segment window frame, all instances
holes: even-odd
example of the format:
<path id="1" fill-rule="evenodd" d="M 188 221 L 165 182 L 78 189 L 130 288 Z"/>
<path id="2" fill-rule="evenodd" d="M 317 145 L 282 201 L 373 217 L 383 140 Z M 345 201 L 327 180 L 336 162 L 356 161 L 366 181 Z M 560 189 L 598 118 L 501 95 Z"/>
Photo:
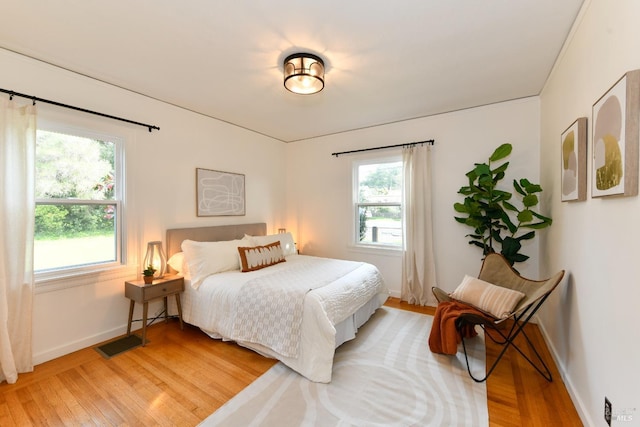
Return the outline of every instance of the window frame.
<path id="1" fill-rule="evenodd" d="M 34 206 L 41 205 L 114 205 L 116 210 L 114 235 L 115 239 L 115 260 L 102 262 L 41 270 L 34 270 L 34 278 L 37 286 L 53 280 L 85 276 L 119 268 L 126 266 L 126 239 L 124 223 L 125 222 L 124 201 L 126 192 L 125 187 L 124 154 L 125 138 L 110 130 L 104 131 L 93 129 L 92 123 L 83 123 L 79 126 L 60 120 L 46 120 L 39 120 L 37 131 L 44 131 L 97 140 L 107 141 L 114 144 L 114 179 L 116 183 L 113 199 L 103 200 L 81 199 L 58 199 L 50 198 L 42 199 L 36 198 Z"/>
<path id="2" fill-rule="evenodd" d="M 381 202 L 361 203 L 359 200 L 359 166 L 401 162 L 401 178 L 404 179 L 404 168 L 402 164 L 402 154 L 394 154 L 396 155 L 375 156 L 359 159 L 352 161 L 352 192 L 351 196 L 352 200 L 351 206 L 352 218 L 351 224 L 350 243 L 351 247 L 359 250 L 372 251 L 379 253 L 389 253 L 396 254 L 402 251 L 404 247 L 404 197 L 402 193 L 398 203 L 392 202 Z M 400 208 L 401 216 L 401 241 L 400 245 L 365 242 L 359 241 L 359 211 L 361 206 L 372 206 L 381 207 L 388 206 Z M 401 182 L 402 191 L 404 191 L 404 186 Z"/>

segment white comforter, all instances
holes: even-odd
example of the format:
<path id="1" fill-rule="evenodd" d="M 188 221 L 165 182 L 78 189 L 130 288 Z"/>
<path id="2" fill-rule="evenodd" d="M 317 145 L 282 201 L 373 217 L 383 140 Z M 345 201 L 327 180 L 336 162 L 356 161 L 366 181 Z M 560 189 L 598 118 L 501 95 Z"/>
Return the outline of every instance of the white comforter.
<path id="1" fill-rule="evenodd" d="M 345 339 L 336 340 L 336 325 L 347 326 L 352 329 L 350 339 L 357 329 L 387 299 L 388 291 L 377 268 L 370 264 L 298 255 L 290 255 L 286 262 L 249 273 L 234 271 L 215 274 L 205 279 L 196 290 L 187 284 L 183 300 L 183 320 L 197 326 L 214 338 L 221 338 L 235 341 L 264 355 L 276 358 L 312 381 L 330 382 L 335 347 Z M 282 280 L 291 286 L 292 280 L 299 282 L 303 303 L 301 323 L 297 325 L 293 322 L 287 326 L 292 331 L 275 331 L 266 329 L 265 336 L 286 332 L 287 338 L 295 342 L 295 354 L 285 351 L 276 343 L 243 331 L 243 327 L 256 331 L 255 325 L 265 326 L 277 311 L 258 315 L 254 325 L 239 325 L 247 320 L 240 321 L 236 313 L 243 286 L 257 286 L 261 280 L 271 283 Z M 290 302 L 286 298 L 276 297 L 277 303 Z M 288 271 L 293 271 L 293 280 L 285 279 Z M 303 279 L 302 271 L 308 271 L 311 275 Z"/>

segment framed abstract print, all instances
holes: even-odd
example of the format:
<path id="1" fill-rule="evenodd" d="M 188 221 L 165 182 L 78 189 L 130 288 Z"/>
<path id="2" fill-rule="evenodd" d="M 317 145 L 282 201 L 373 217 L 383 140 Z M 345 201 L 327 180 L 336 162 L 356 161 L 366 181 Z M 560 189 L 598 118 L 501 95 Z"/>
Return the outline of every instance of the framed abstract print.
<path id="1" fill-rule="evenodd" d="M 197 216 L 226 216 L 245 215 L 245 176 L 241 174 L 197 168 L 196 171 L 196 192 Z"/>
<path id="2" fill-rule="evenodd" d="M 561 158 L 562 162 L 561 173 L 561 201 L 582 201 L 586 200 L 587 174 L 587 117 L 582 117 L 573 122 L 561 135 Z"/>
<path id="3" fill-rule="evenodd" d="M 638 161 L 640 98 L 640 70 L 634 70 L 627 73 L 593 105 L 592 132 L 593 149 L 592 154 L 592 197 L 615 196 L 634 196 L 638 194 Z"/>

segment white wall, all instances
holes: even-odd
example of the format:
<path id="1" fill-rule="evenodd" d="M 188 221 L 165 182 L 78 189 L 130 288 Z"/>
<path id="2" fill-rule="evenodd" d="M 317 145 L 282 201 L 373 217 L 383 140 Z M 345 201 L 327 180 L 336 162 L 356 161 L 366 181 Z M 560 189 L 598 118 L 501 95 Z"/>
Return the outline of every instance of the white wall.
<path id="1" fill-rule="evenodd" d="M 511 163 L 504 183 L 510 187 L 513 179 L 525 177 L 536 183 L 539 179 L 539 98 L 529 98 L 514 101 L 339 134 L 287 145 L 287 228 L 294 232 L 301 250 L 307 254 L 367 261 L 378 266 L 394 296 L 400 296 L 401 260 L 400 255 L 374 254 L 350 249 L 352 209 L 351 204 L 352 179 L 351 174 L 352 162 L 365 156 L 397 154 L 397 149 L 332 157 L 331 153 L 335 152 L 435 139 L 432 155 L 433 173 L 433 219 L 437 282 L 441 288 L 452 290 L 459 284 L 465 273 L 475 275 L 479 270 L 482 255 L 479 248 L 469 246 L 465 236 L 472 230 L 454 221 L 453 203 L 463 200 L 457 192 L 460 187 L 467 184 L 466 174 L 476 162 L 486 162 L 496 147 L 506 142 L 513 143 L 513 152 L 508 159 Z M 536 277 L 538 271 L 537 240 L 524 250 L 532 259 L 519 267 L 520 271 Z"/>
<path id="2" fill-rule="evenodd" d="M 594 199 L 590 197 L 592 172 L 588 169 L 587 201 L 566 203 L 560 202 L 560 134 L 578 117 L 588 117 L 588 168 L 591 167 L 592 143 L 592 106 L 625 72 L 640 68 L 640 3 L 636 0 L 588 0 L 541 96 L 541 173 L 543 186 L 551 190 L 546 195 L 555 223 L 541 241 L 541 266 L 548 272 L 563 268 L 568 271 L 569 279 L 566 285 L 553 295 L 542 313 L 542 324 L 571 393 L 585 423 L 589 425 L 604 425 L 603 412 L 605 395 L 612 402 L 614 413 L 630 410 L 633 421 L 613 425 L 640 425 L 640 367 L 640 335 L 636 324 L 640 291 L 637 275 L 640 197 Z"/>
<path id="3" fill-rule="evenodd" d="M 138 277 L 140 269 L 137 263 L 149 240 L 163 240 L 166 228 L 254 222 L 266 222 L 270 231 L 281 227 L 284 219 L 285 144 L 222 122 L 184 110 L 0 49 L 0 67 L 2 71 L 2 88 L 159 126 L 162 130 L 149 133 L 147 129 L 39 103 L 39 117 L 68 120 L 77 126 L 85 126 L 125 138 L 127 193 L 125 203 L 129 268 L 94 275 L 88 278 L 60 281 L 37 288 L 34 303 L 34 360 L 36 364 L 124 333 L 128 315 L 128 301 L 124 296 L 124 280 Z M 197 167 L 246 174 L 246 216 L 197 218 L 195 214 L 195 171 Z M 139 318 L 140 307 L 136 307 L 135 317 Z"/>

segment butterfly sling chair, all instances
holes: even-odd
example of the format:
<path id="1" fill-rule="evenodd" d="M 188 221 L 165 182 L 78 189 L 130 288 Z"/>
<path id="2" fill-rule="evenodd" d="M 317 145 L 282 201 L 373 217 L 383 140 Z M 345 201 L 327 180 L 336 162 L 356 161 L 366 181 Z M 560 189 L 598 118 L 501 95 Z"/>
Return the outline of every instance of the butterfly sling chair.
<path id="1" fill-rule="evenodd" d="M 489 377 L 496 367 L 509 347 L 514 347 L 547 381 L 552 382 L 552 376 L 549 369 L 525 332 L 525 326 L 564 277 L 564 269 L 546 280 L 530 280 L 519 275 L 501 254 L 491 253 L 485 257 L 478 278 L 483 281 L 499 287 L 522 292 L 524 295 L 511 312 L 500 317 L 483 310 L 477 305 L 470 301 L 460 301 L 470 305 L 482 312 L 484 316 L 469 313 L 460 315 L 455 322 L 455 326 L 461 337 L 468 373 L 475 382 L 483 382 Z M 485 335 L 502 347 L 501 351 L 484 378 L 479 379 L 473 376 L 470 370 L 463 330 L 470 326 L 478 325 L 485 331 Z M 515 343 L 515 339 L 520 335 L 524 337 L 537 361 L 535 362 Z M 441 289 L 434 287 L 433 292 L 439 302 L 456 301 L 450 295 Z"/>

